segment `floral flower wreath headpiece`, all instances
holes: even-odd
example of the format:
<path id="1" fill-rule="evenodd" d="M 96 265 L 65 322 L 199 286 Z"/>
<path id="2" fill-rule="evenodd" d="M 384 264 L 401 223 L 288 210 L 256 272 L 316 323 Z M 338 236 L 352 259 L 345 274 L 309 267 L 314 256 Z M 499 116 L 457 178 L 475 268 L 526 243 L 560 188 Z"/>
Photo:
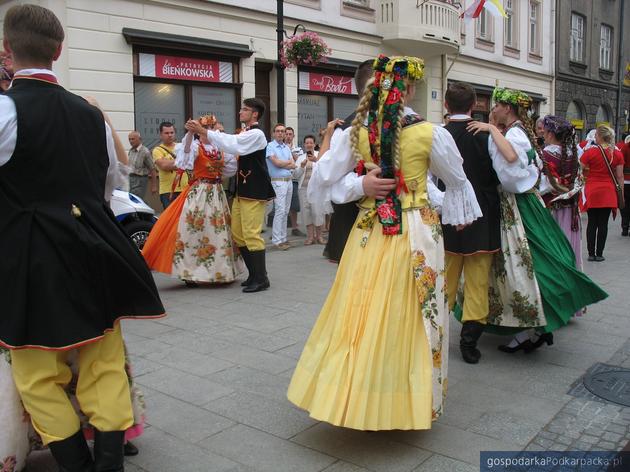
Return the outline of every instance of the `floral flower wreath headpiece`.
<path id="1" fill-rule="evenodd" d="M 512 105 L 527 109 L 531 108 L 532 104 L 532 99 L 528 95 L 523 92 L 514 89 L 502 88 L 496 87 L 493 92 L 492 97 L 492 101 L 499 103 L 503 103 Z"/>
<path id="2" fill-rule="evenodd" d="M 404 179 L 398 168 L 395 142 L 400 116 L 400 111 L 404 104 L 404 93 L 406 89 L 406 81 L 412 82 L 424 78 L 424 63 L 422 59 L 408 56 L 400 56 L 388 57 L 382 54 L 373 62 L 374 76 L 374 81 L 370 87 L 371 95 L 368 114 L 368 131 L 371 159 L 373 163 L 381 168 L 383 178 L 395 178 L 404 183 Z M 402 234 L 402 209 L 398 195 L 404 188 L 404 184 L 393 191 L 385 198 L 376 202 L 376 209 L 385 235 Z M 357 171 L 361 174 L 365 171 L 364 166 L 360 160 Z"/>
<path id="3" fill-rule="evenodd" d="M 213 127 L 217 123 L 217 119 L 215 115 L 211 114 L 209 115 L 204 115 L 199 118 L 199 123 L 203 126 Z"/>
<path id="4" fill-rule="evenodd" d="M 567 120 L 561 117 L 553 115 L 546 115 L 543 120 L 544 129 L 557 135 L 564 135 L 567 133 L 572 133 L 574 128 L 572 124 Z"/>

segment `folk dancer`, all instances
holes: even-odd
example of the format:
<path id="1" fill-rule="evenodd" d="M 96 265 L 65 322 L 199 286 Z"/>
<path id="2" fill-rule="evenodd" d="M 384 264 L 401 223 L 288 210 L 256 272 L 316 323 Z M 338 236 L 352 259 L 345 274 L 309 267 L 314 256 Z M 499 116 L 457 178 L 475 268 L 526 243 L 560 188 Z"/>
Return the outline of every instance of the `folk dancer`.
<path id="1" fill-rule="evenodd" d="M 206 135 L 209 142 L 222 152 L 238 156 L 236 196 L 232 208 L 232 234 L 249 272 L 247 280 L 243 282 L 243 292 L 250 293 L 265 290 L 271 286 L 266 272 L 265 249 L 265 242 L 261 235 L 263 219 L 267 202 L 275 197 L 265 162 L 267 142 L 265 135 L 258 125 L 258 121 L 264 113 L 265 105 L 259 98 L 249 98 L 244 100 L 239 115 L 239 120 L 247 126 L 241 134 L 233 135 L 205 129 L 198 121 L 189 120 L 186 125 L 186 129 L 201 136 Z"/>
<path id="2" fill-rule="evenodd" d="M 542 163 L 529 116 L 532 100 L 527 94 L 516 90 L 496 88 L 493 94 L 493 111 L 497 121 L 506 126 L 505 136 L 493 125 L 477 122 L 470 123 L 468 127 L 472 132 L 487 131 L 491 136 L 489 148 L 494 168 L 500 181 L 502 250 L 496 254 L 490 284 L 490 310 L 485 330 L 499 334 L 517 334 L 508 344 L 499 346 L 500 350 L 511 353 L 521 350 L 529 352 L 547 343 L 553 344 L 552 332 L 567 324 L 575 312 L 586 306 L 606 298 L 607 294 L 587 276 L 575 267 L 575 255 L 567 238 L 544 205 L 536 187 L 539 180 L 540 168 L 548 175 L 548 170 Z"/>
<path id="3" fill-rule="evenodd" d="M 14 381 L 33 425 L 63 470 L 74 471 L 102 470 L 123 471 L 123 434 L 134 422 L 120 323 L 121 318 L 156 318 L 164 316 L 164 310 L 151 275 L 138 251 L 117 222 L 107 203 L 117 182 L 118 163 L 111 129 L 99 109 L 59 86 L 51 65 L 61 54 L 64 31 L 58 19 L 50 10 L 34 5 L 19 5 L 9 8 L 4 19 L 4 47 L 12 56 L 16 72 L 12 86 L 0 99 L 0 129 L 2 133 L 0 152 L 0 246 L 8 249 L 0 268 L 0 284 L 9 293 L 0 322 L 0 346 L 10 349 Z M 73 348 L 79 352 L 77 397 L 95 432 L 94 460 L 80 428 L 80 421 L 64 389 L 73 375 L 65 360 Z"/>
<path id="4" fill-rule="evenodd" d="M 288 400 L 309 412 L 311 417 L 337 425 L 361 430 L 426 429 L 442 414 L 447 377 L 448 321 L 443 291 L 444 256 L 439 216 L 429 204 L 427 193 L 427 174 L 430 169 L 446 183 L 442 217 L 444 224 L 467 225 L 482 215 L 472 187 L 465 176 L 460 155 L 449 132 L 425 121 L 406 106 L 414 97 L 416 80 L 423 78 L 423 61 L 417 58 L 381 56 L 374 61 L 374 78 L 368 83 L 351 128 L 346 129 L 339 137 L 346 144 L 338 146 L 335 158 L 339 184 L 344 185 L 344 174 L 355 165 L 364 182 L 366 170 L 374 169 L 388 179 L 399 178 L 390 191 L 377 201 L 368 194 L 360 201 L 361 210 L 346 245 L 336 278 L 295 370 L 288 392 Z"/>
<path id="5" fill-rule="evenodd" d="M 489 133 L 473 134 L 466 129 L 471 120 L 472 108 L 476 101 L 476 94 L 471 85 L 464 83 L 455 83 L 449 87 L 445 95 L 445 106 L 449 115 L 449 120 L 445 127 L 452 135 L 463 158 L 465 174 L 474 188 L 483 216 L 461 231 L 449 225 L 443 225 L 446 274 L 446 283 L 449 308 L 452 310 L 455 305 L 460 278 L 464 272 L 464 300 L 460 346 L 460 351 L 465 362 L 474 364 L 479 361 L 481 354 L 477 347 L 477 342 L 483 331 L 487 319 L 489 308 L 488 288 L 491 266 L 494 256 L 501 249 L 499 196 L 497 189 L 499 182 L 493 167 L 489 152 Z"/>
<path id="6" fill-rule="evenodd" d="M 204 134 L 199 135 L 199 139 L 193 139 L 193 133 L 187 132 L 174 164 L 179 171 L 192 171 L 192 177 L 189 184 L 171 205 L 163 212 L 149 235 L 142 252 L 150 268 L 166 274 L 175 274 L 189 286 L 194 286 L 199 283 L 231 283 L 243 272 L 241 256 L 233 241 L 230 226 L 230 211 L 222 183 L 223 177 L 229 177 L 236 174 L 237 162 L 235 156 L 218 151 L 216 147 L 210 144 Z M 204 129 L 214 129 L 217 124 L 216 118 L 212 115 L 200 117 L 199 122 Z"/>

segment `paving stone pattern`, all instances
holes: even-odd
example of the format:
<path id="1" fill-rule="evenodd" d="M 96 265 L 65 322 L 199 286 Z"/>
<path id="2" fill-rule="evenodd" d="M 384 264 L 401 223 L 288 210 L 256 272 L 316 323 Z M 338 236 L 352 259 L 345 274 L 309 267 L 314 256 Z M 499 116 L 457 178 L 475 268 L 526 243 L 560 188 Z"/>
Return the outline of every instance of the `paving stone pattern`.
<path id="1" fill-rule="evenodd" d="M 553 450 L 557 451 L 574 450 L 621 451 L 630 441 L 630 408 L 607 401 L 593 394 L 584 387 L 580 377 L 571 387 L 569 393 L 573 397 L 528 445 L 527 450 Z M 617 370 L 630 362 L 630 341 L 627 341 L 614 355 L 607 364 L 599 363 L 588 370 L 587 374 Z"/>
<path id="2" fill-rule="evenodd" d="M 510 450 L 620 449 L 629 439 L 630 411 L 621 407 L 567 394 L 573 384 L 596 362 L 630 368 L 629 322 L 627 298 L 630 239 L 619 236 L 618 222 L 611 222 L 605 263 L 585 263 L 585 270 L 612 296 L 555 334 L 555 344 L 527 355 L 520 352 L 509 356 L 495 348 L 506 339 L 486 334 L 479 343 L 483 356 L 479 365 L 467 365 L 461 360 L 458 348 L 460 324 L 450 322 L 449 390 L 443 416 L 427 431 L 362 432 L 333 427 L 316 421 L 287 401 L 286 391 L 294 366 L 335 276 L 336 266 L 321 258 L 322 245 L 304 246 L 297 240 L 289 251 L 268 251 L 268 265 L 272 288 L 259 294 L 243 294 L 238 284 L 222 287 L 188 289 L 176 279 L 155 275 L 169 316 L 157 321 L 125 321 L 123 327 L 137 382 L 147 400 L 147 429 L 135 442 L 141 454 L 127 459 L 127 472 L 266 472 L 361 472 L 365 471 L 408 472 L 471 472 L 479 469 L 479 451 Z M 56 471 L 46 452 L 32 455 L 28 472 Z"/>

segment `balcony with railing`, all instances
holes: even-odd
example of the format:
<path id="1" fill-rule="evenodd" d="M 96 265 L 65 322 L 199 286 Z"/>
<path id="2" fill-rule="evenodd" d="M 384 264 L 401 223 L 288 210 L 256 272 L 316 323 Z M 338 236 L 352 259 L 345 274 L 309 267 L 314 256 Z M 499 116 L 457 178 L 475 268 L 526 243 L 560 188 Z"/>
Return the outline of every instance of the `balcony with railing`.
<path id="1" fill-rule="evenodd" d="M 425 58 L 443 54 L 453 54 L 458 52 L 460 44 L 460 3 L 452 0 L 377 0 L 376 7 L 377 25 L 385 43 L 405 54 L 417 55 Z"/>

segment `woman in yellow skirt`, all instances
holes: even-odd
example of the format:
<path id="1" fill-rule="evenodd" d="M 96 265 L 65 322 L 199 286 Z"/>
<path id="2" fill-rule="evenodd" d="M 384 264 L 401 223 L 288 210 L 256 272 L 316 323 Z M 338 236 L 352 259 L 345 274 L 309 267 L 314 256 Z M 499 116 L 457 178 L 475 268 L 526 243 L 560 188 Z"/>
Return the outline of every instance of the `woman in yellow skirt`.
<path id="1" fill-rule="evenodd" d="M 339 150 L 333 159 L 339 167 L 339 178 L 331 194 L 338 204 L 361 198 L 359 216 L 346 245 L 336 278 L 295 370 L 288 392 L 288 400 L 309 412 L 311 417 L 336 425 L 360 430 L 429 429 L 442 412 L 447 387 L 448 321 L 444 293 L 444 256 L 439 215 L 430 204 L 427 194 L 427 176 L 429 171 L 444 181 L 446 188 L 442 205 L 442 223 L 458 226 L 468 225 L 482 215 L 472 187 L 465 176 L 459 152 L 449 132 L 423 120 L 405 105 L 413 99 L 416 81 L 423 77 L 424 62 L 416 57 L 378 57 L 374 63 L 374 74 L 359 105 L 353 126 L 332 136 L 331 148 Z M 383 198 L 373 198 L 365 179 L 373 178 L 375 169 L 384 178 L 395 179 L 396 187 Z"/>

